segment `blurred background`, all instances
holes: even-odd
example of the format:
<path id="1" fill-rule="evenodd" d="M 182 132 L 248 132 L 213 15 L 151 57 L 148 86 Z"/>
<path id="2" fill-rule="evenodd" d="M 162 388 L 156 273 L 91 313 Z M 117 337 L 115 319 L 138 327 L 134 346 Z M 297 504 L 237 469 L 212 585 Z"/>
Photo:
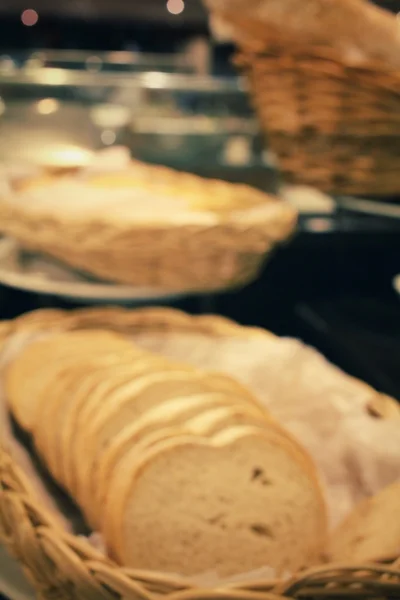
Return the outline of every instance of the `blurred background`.
<path id="1" fill-rule="evenodd" d="M 200 0 L 171 0 L 167 2 L 159 0 L 60 0 L 55 3 L 50 0 L 38 0 L 31 2 L 20 0 L 2 0 L 0 4 L 1 23 L 0 27 L 1 35 L 0 46 L 3 50 L 16 49 L 50 48 L 58 49 L 137 50 L 148 52 L 166 52 L 177 51 L 194 36 L 208 36 L 206 12 Z M 399 0 L 374 0 L 374 3 L 395 12 L 400 10 Z M 29 26 L 36 25 L 29 30 L 24 29 L 24 25 Z"/>
<path id="2" fill-rule="evenodd" d="M 232 65 L 234 50 L 229 43 L 219 44 L 210 37 L 205 9 L 198 0 L 0 0 L 0 159 L 9 161 L 23 160 L 64 166 L 87 158 L 89 152 L 118 144 L 126 145 L 140 159 L 227 180 L 244 182 L 275 193 L 281 184 L 274 159 L 259 128 L 246 92 L 246 85 Z M 283 190 L 300 210 L 299 232 L 293 240 L 273 255 L 259 280 L 243 290 L 218 295 L 173 300 L 173 304 L 191 311 L 217 311 L 243 323 L 265 326 L 282 335 L 299 336 L 317 346 L 339 365 L 390 394 L 400 398 L 400 297 L 395 285 L 400 286 L 400 199 L 332 197 L 293 190 Z M 74 306 L 74 302 L 47 295 L 1 287 L 1 317 L 9 317 L 38 306 Z M 399 13 L 400 0 L 387 0 L 376 3 Z"/>
<path id="3" fill-rule="evenodd" d="M 9 0 L 1 3 L 1 49 L 16 48 L 30 50 L 34 48 L 118 50 L 139 50 L 145 52 L 174 52 L 182 50 L 183 45 L 195 35 L 207 36 L 207 26 L 206 13 L 200 0 L 188 0 L 185 4 L 179 0 L 171 0 L 168 4 L 162 0 L 149 0 L 144 2 L 125 0 L 65 0 L 55 3 L 50 0 L 42 0 L 33 3 Z M 24 24 L 33 13 L 23 11 L 35 11 L 39 18 L 36 24 L 28 30 L 24 29 Z"/>

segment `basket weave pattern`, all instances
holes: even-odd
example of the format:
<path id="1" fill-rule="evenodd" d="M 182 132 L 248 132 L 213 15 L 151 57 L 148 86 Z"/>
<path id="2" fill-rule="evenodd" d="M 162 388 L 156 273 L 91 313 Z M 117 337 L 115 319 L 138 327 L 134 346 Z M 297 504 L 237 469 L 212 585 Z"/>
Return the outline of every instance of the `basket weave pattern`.
<path id="1" fill-rule="evenodd" d="M 256 198 L 265 209 L 261 216 L 246 220 L 246 211 L 241 215 L 228 211 L 219 215 L 209 223 L 171 223 L 149 224 L 114 222 L 106 219 L 73 221 L 47 217 L 31 211 L 26 211 L 12 202 L 0 202 L 0 230 L 4 233 L 13 236 L 27 248 L 48 254 L 71 266 L 107 281 L 138 286 L 148 286 L 169 290 L 209 291 L 243 285 L 256 277 L 270 251 L 276 244 L 285 240 L 296 227 L 296 212 L 292 207 L 255 189 L 233 185 L 223 182 L 202 180 L 193 176 L 203 196 L 212 195 L 233 198 L 240 194 Z M 179 190 L 182 186 L 180 173 L 170 171 L 168 182 Z M 184 194 L 185 187 L 179 193 Z"/>
<path id="2" fill-rule="evenodd" d="M 288 582 L 266 581 L 238 584 L 216 589 L 200 589 L 179 576 L 121 568 L 98 552 L 85 540 L 65 533 L 38 501 L 29 481 L 4 446 L 0 446 L 0 540 L 21 564 L 28 579 L 34 586 L 41 600 L 63 600 L 90 599 L 113 600 L 122 597 L 128 600 L 155 600 L 161 596 L 173 600 L 277 600 L 300 598 L 314 599 L 355 598 L 365 600 L 392 600 L 400 598 L 400 558 L 380 564 L 358 565 L 331 565 L 314 569 L 301 573 Z M 176 311 L 161 309 L 147 309 L 131 312 L 120 309 L 86 309 L 70 313 L 59 311 L 39 311 L 4 324 L 0 329 L 0 337 L 4 340 L 20 328 L 36 329 L 45 323 L 66 329 L 98 327 L 100 325 L 117 331 L 140 332 L 150 327 L 156 330 L 190 331 L 217 336 L 230 335 L 244 336 L 261 334 L 257 329 L 244 328 L 218 317 L 192 317 Z"/>
<path id="3" fill-rule="evenodd" d="M 263 240 L 258 228 L 243 229 L 233 226 L 220 226 L 207 228 L 194 226 L 178 228 L 139 229 L 135 231 L 122 232 L 103 225 L 78 228 L 69 231 L 68 240 L 63 235 L 63 226 L 57 222 L 26 222 L 16 220 L 6 229 L 30 249 L 49 254 L 63 262 L 105 280 L 141 286 L 152 286 L 163 289 L 177 289 L 210 290 L 242 284 L 256 277 L 273 243 L 267 236 Z M 40 225 L 43 229 L 39 238 L 37 228 L 35 238 L 31 234 L 32 230 Z"/>
<path id="4" fill-rule="evenodd" d="M 283 178 L 289 182 L 311 185 L 329 193 L 378 196 L 390 196 L 400 192 L 400 73 L 387 72 L 375 65 L 360 67 L 345 65 L 332 52 L 316 48 L 271 42 L 271 47 L 244 47 L 237 61 L 247 75 L 254 104 L 267 137 L 268 146 L 276 155 Z"/>

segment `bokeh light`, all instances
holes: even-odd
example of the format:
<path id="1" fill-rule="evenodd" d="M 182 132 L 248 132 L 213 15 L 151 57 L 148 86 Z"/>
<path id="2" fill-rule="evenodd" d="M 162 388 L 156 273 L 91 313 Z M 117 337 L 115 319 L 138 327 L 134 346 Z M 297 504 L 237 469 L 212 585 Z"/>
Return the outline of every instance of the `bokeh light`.
<path id="1" fill-rule="evenodd" d="M 22 24 L 29 27 L 36 25 L 39 19 L 39 16 L 36 10 L 32 9 L 26 9 L 22 12 L 21 17 Z"/>
<path id="2" fill-rule="evenodd" d="M 42 115 L 49 115 L 56 112 L 59 108 L 59 103 L 56 99 L 52 98 L 46 98 L 39 100 L 37 103 L 37 112 Z"/>
<path id="3" fill-rule="evenodd" d="M 174 15 L 178 15 L 182 13 L 183 12 L 185 8 L 185 4 L 183 0 L 168 0 L 167 4 L 167 8 L 168 12 Z"/>
<path id="4" fill-rule="evenodd" d="M 111 145 L 115 143 L 116 139 L 116 135 L 114 131 L 110 130 L 104 130 L 101 134 L 101 139 L 104 145 Z"/>

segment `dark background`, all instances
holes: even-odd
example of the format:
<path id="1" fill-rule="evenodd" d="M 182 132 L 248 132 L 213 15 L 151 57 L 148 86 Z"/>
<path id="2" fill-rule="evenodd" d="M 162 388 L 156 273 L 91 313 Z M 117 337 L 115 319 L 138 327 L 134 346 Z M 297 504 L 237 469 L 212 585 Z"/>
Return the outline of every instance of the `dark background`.
<path id="1" fill-rule="evenodd" d="M 181 15 L 170 15 L 166 9 L 166 0 L 0 0 L 0 50 L 44 48 L 64 49 L 68 48 L 81 49 L 120 50 L 136 46 L 146 51 L 162 51 L 167 52 L 175 49 L 185 40 L 196 34 L 207 34 L 207 18 L 201 0 L 186 0 L 185 9 Z M 27 7 L 36 10 L 39 15 L 39 22 L 33 27 L 29 28 L 22 25 L 20 15 Z M 376 0 L 375 3 L 395 12 L 400 12 L 400 0 Z"/>
<path id="2" fill-rule="evenodd" d="M 175 50 L 183 41 L 194 35 L 207 33 L 207 22 L 205 12 L 199 0 L 187 0 L 184 12 L 180 15 L 172 15 L 167 12 L 165 0 L 84 0 L 41 0 L 29 2 L 18 0 L 2 0 L 0 4 L 0 47 L 5 50 L 12 48 L 69 48 L 109 50 L 121 50 L 136 46 L 145 51 L 168 52 Z M 22 25 L 20 15 L 25 8 L 31 8 L 37 11 L 39 18 L 37 25 L 29 28 Z"/>

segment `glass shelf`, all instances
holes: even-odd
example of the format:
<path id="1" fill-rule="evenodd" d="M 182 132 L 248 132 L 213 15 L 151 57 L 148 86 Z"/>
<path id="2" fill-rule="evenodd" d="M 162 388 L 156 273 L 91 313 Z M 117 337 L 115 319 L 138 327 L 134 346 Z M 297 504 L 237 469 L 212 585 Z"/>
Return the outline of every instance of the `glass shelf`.
<path id="1" fill-rule="evenodd" d="M 137 158 L 182 168 L 220 164 L 227 168 L 252 166 L 263 162 L 261 134 L 248 101 L 244 80 L 237 78 L 221 78 L 163 71 L 162 66 L 178 65 L 180 57 L 161 57 L 128 53 L 111 53 L 95 55 L 88 53 L 63 51 L 41 54 L 18 60 L 9 57 L 0 59 L 0 159 L 4 161 L 26 161 L 54 166 L 64 166 L 85 163 L 92 152 L 106 146 L 121 144 L 128 146 Z M 141 66 L 142 71 L 110 69 L 109 65 Z M 69 68 L 72 63 L 86 68 Z M 86 67 L 90 58 L 91 69 Z"/>
<path id="2" fill-rule="evenodd" d="M 151 71 L 174 73 L 194 73 L 194 65 L 190 63 L 189 58 L 183 54 L 148 54 L 126 51 L 104 52 L 73 50 L 37 50 L 33 52 L 14 51 L 9 54 L 0 54 L 0 70 L 51 68 L 57 68 L 87 72 L 118 73 L 133 73 Z"/>

